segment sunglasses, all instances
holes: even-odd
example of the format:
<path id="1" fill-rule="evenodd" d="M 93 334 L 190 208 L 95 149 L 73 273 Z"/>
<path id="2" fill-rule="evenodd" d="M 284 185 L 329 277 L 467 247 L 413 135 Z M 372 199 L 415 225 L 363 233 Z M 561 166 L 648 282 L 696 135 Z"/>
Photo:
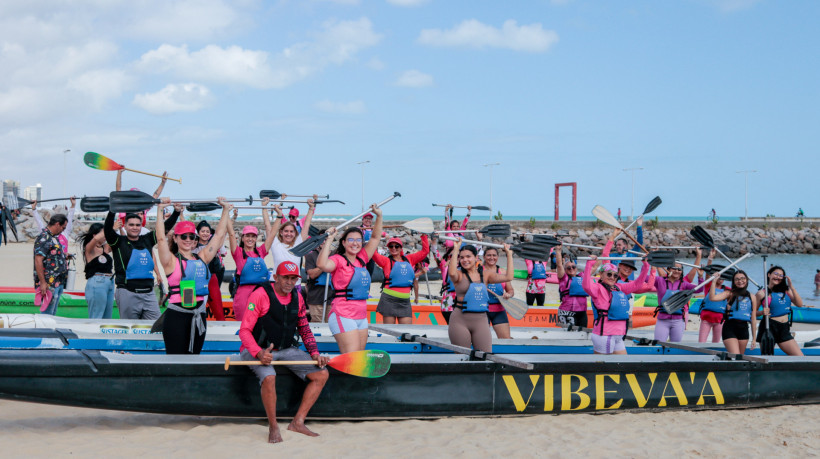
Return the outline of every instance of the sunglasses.
<path id="1" fill-rule="evenodd" d="M 604 275 L 602 276 L 614 278 L 617 277 L 617 274 L 612 272 L 607 272 L 602 274 Z"/>
<path id="2" fill-rule="evenodd" d="M 682 271 L 682 268 L 678 267 L 671 267 L 667 269 L 670 271 Z"/>
<path id="3" fill-rule="evenodd" d="M 785 277 L 785 276 L 779 273 L 772 273 L 771 276 L 772 278 L 781 279 Z"/>
<path id="4" fill-rule="evenodd" d="M 348 238 L 345 240 L 349 243 L 362 243 L 364 239 L 360 238 Z"/>
<path id="5" fill-rule="evenodd" d="M 567 269 L 575 269 L 578 267 L 574 265 L 568 265 L 564 268 Z"/>
<path id="6" fill-rule="evenodd" d="M 390 249 L 400 249 L 402 246 L 394 244 L 393 244 L 386 246 Z"/>
<path id="7" fill-rule="evenodd" d="M 178 235 L 179 239 L 185 241 L 189 240 L 192 241 L 197 239 L 197 236 L 194 234 L 190 233 L 185 233 L 187 234 Z"/>

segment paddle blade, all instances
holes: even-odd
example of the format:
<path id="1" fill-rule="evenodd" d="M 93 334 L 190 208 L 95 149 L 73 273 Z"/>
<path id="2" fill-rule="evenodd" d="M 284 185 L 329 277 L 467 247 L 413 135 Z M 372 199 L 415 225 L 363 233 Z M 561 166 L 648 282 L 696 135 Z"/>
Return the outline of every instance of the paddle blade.
<path id="1" fill-rule="evenodd" d="M 528 259 L 535 261 L 548 261 L 549 257 L 550 247 L 548 246 L 531 242 L 518 244 L 511 247 L 511 250 L 521 258 Z"/>
<path id="2" fill-rule="evenodd" d="M 667 314 L 672 314 L 679 310 L 687 304 L 694 294 L 694 290 L 683 290 L 677 292 L 662 302 L 662 307 Z"/>
<path id="3" fill-rule="evenodd" d="M 327 233 L 314 237 L 312 237 L 300 244 L 296 246 L 289 250 L 291 254 L 298 257 L 302 257 L 306 255 L 313 250 L 321 245 L 324 240 L 328 237 Z"/>
<path id="4" fill-rule="evenodd" d="M 650 213 L 656 209 L 662 202 L 661 197 L 657 196 L 651 200 L 647 205 L 643 213 L 645 215 Z"/>
<path id="5" fill-rule="evenodd" d="M 221 209 L 220 205 L 216 203 L 191 203 L 185 207 L 190 212 L 209 212 L 217 209 Z"/>
<path id="6" fill-rule="evenodd" d="M 616 228 L 622 228 L 621 224 L 617 220 L 609 211 L 600 205 L 596 205 L 592 210 L 592 214 L 598 219 L 608 225 L 612 226 Z"/>
<path id="7" fill-rule="evenodd" d="M 126 191 L 112 192 L 109 196 L 109 209 L 111 212 L 134 213 L 141 212 L 150 208 L 155 204 L 161 202 L 152 196 L 140 191 L 132 190 Z"/>
<path id="8" fill-rule="evenodd" d="M 367 378 L 376 378 L 384 376 L 389 370 L 391 364 L 390 355 L 386 351 L 376 350 L 363 350 L 361 351 L 351 352 L 339 355 L 331 359 L 328 363 L 329 366 L 341 372 L 356 376 Z"/>
<path id="9" fill-rule="evenodd" d="M 275 190 L 261 190 L 259 193 L 259 199 L 266 198 L 266 197 L 272 200 L 276 200 L 280 198 L 282 194 Z"/>
<path id="10" fill-rule="evenodd" d="M 491 209 L 487 206 L 472 206 L 472 210 L 490 211 Z"/>
<path id="11" fill-rule="evenodd" d="M 310 225 L 308 229 L 309 235 L 310 237 L 314 237 L 319 235 L 321 230 L 317 227 L 312 225 Z"/>
<path id="12" fill-rule="evenodd" d="M 10 209 L 6 208 L 3 211 L 6 217 L 6 225 L 11 229 L 16 241 L 19 241 L 18 234 L 15 222 L 14 223 L 14 218 L 11 214 Z M 7 240 L 6 238 L 6 242 L 8 242 Z"/>
<path id="13" fill-rule="evenodd" d="M 491 294 L 495 296 L 505 309 L 508 314 L 517 320 L 523 319 L 529 307 L 524 301 L 514 298 L 510 298 L 506 299 L 491 290 L 488 290 Z"/>
<path id="14" fill-rule="evenodd" d="M 550 235 L 540 234 L 534 234 L 532 242 L 538 244 L 547 246 L 551 248 L 556 246 L 561 245 L 561 242 L 557 240 L 554 236 Z"/>
<path id="15" fill-rule="evenodd" d="M 93 196 L 91 197 L 83 197 L 80 202 L 80 207 L 82 211 L 87 212 L 109 212 L 109 197 L 105 196 Z"/>
<path id="16" fill-rule="evenodd" d="M 109 171 L 114 171 L 124 169 L 124 167 L 111 159 L 94 152 L 87 152 L 84 156 L 83 161 L 88 166 L 95 169 Z"/>
<path id="17" fill-rule="evenodd" d="M 669 268 L 674 266 L 676 262 L 675 255 L 675 251 L 652 251 L 647 256 L 647 260 L 650 265 L 655 267 L 664 268 Z"/>
<path id="18" fill-rule="evenodd" d="M 722 270 L 727 266 L 724 265 L 715 263 L 715 264 L 705 266 L 704 269 L 707 275 L 707 276 L 711 276 L 718 272 Z M 721 279 L 731 282 L 736 272 L 736 268 L 731 268 L 721 274 Z"/>
<path id="19" fill-rule="evenodd" d="M 410 230 L 415 231 L 421 233 L 432 233 L 435 228 L 432 219 L 428 217 L 423 217 L 408 221 L 401 225 Z"/>
<path id="20" fill-rule="evenodd" d="M 714 247 L 714 242 L 712 237 L 701 226 L 696 226 L 690 230 L 690 235 L 697 241 L 701 244 L 710 248 Z"/>
<path id="21" fill-rule="evenodd" d="M 508 224 L 491 224 L 483 227 L 478 231 L 488 237 L 495 238 L 506 238 L 512 235 L 511 226 Z"/>
<path id="22" fill-rule="evenodd" d="M 760 349 L 761 355 L 774 355 L 775 347 L 775 340 L 770 328 L 767 327 L 764 333 L 762 334 L 760 344 Z"/>

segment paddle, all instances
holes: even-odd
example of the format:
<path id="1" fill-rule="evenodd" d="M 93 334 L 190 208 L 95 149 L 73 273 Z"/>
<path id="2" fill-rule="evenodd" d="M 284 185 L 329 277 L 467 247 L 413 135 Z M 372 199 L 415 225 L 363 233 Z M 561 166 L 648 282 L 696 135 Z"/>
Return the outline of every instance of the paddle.
<path id="1" fill-rule="evenodd" d="M 531 233 L 520 233 L 518 234 L 531 235 L 532 237 L 532 242 L 535 243 L 547 245 L 551 247 L 562 245 L 563 246 L 582 248 L 593 250 L 603 250 L 603 248 L 594 246 L 584 245 L 577 244 L 565 243 L 557 239 L 554 235 Z M 643 255 L 642 253 L 639 255 Z"/>
<path id="2" fill-rule="evenodd" d="M 495 296 L 508 313 L 515 319 L 520 320 L 525 316 L 529 306 L 522 300 L 514 298 L 504 298 L 493 291 L 488 289 L 491 294 Z"/>
<path id="3" fill-rule="evenodd" d="M 386 351 L 376 350 L 362 350 L 338 355 L 330 359 L 327 365 L 339 371 L 350 375 L 367 378 L 376 378 L 384 376 L 389 370 L 391 363 L 390 356 Z M 224 367 L 226 371 L 232 366 L 239 365 L 252 366 L 263 364 L 257 360 L 251 361 L 231 361 L 229 355 L 225 361 Z M 313 360 L 308 360 L 304 361 L 273 361 L 270 365 L 318 365 L 318 362 Z"/>
<path id="4" fill-rule="evenodd" d="M 731 281 L 736 273 L 736 268 L 731 268 L 725 271 L 721 271 L 724 267 L 725 269 L 725 265 L 717 264 L 713 263 L 712 265 L 708 265 L 703 267 L 704 271 L 710 276 L 715 273 L 720 272 L 721 278 L 727 281 Z"/>
<path id="5" fill-rule="evenodd" d="M 488 211 L 492 210 L 487 206 L 471 206 L 472 210 L 477 210 Z M 447 205 L 441 204 L 432 204 L 433 206 L 440 207 L 447 207 Z M 468 206 L 450 206 L 453 208 L 468 208 Z"/>
<path id="6" fill-rule="evenodd" d="M 71 200 L 67 197 L 65 198 L 56 198 L 41 200 L 39 200 L 35 201 L 39 204 L 40 203 L 50 202 L 61 201 Z M 23 198 L 17 197 L 17 200 L 20 206 L 23 207 L 30 205 L 33 201 L 28 200 Z"/>
<path id="7" fill-rule="evenodd" d="M 0 231 L 2 231 L 2 235 L 0 235 L 0 244 L 1 246 L 4 240 L 8 246 L 8 239 L 6 229 L 7 225 L 6 224 L 6 209 L 4 206 L 0 212 Z"/>
<path id="8" fill-rule="evenodd" d="M 772 332 L 770 326 L 769 314 L 764 314 L 765 326 L 765 330 L 762 334 L 760 342 L 760 350 L 762 355 L 774 355 L 775 345 L 775 340 Z M 763 261 L 764 282 L 764 297 L 766 304 L 766 306 L 771 307 L 771 303 L 769 300 L 768 292 L 767 265 L 767 255 L 762 255 Z M 751 339 L 755 339 L 755 337 L 751 337 Z"/>
<path id="9" fill-rule="evenodd" d="M 93 196 L 91 197 L 83 197 L 80 202 L 80 207 L 82 211 L 87 212 L 109 212 L 109 197 L 105 196 Z"/>
<path id="10" fill-rule="evenodd" d="M 313 225 L 310 225 L 308 229 L 308 233 L 310 237 L 314 237 L 319 235 L 321 230 L 317 227 Z"/>
<path id="11" fill-rule="evenodd" d="M 124 213 L 138 213 L 148 209 L 162 201 L 156 198 L 143 192 L 134 190 L 127 191 L 115 191 L 110 193 L 109 198 L 109 211 L 115 213 L 119 212 Z"/>
<path id="12" fill-rule="evenodd" d="M 261 199 L 266 197 L 272 200 L 277 200 L 283 195 L 275 190 L 261 190 L 259 193 L 259 198 Z M 292 197 L 312 198 L 314 195 L 296 195 L 286 194 L 287 196 Z M 324 195 L 317 195 L 318 198 L 329 199 L 329 193 Z"/>
<path id="13" fill-rule="evenodd" d="M 110 159 L 100 154 L 93 152 L 87 152 L 84 156 L 83 161 L 88 166 L 95 169 L 108 171 L 125 170 L 146 175 L 152 176 L 175 181 L 181 184 L 181 179 L 172 178 L 137 170 L 127 168 Z"/>
<path id="14" fill-rule="evenodd" d="M 661 305 L 668 314 L 671 314 L 680 309 L 689 302 L 689 301 L 695 294 L 695 292 L 710 282 L 716 277 L 729 269 L 744 259 L 753 255 L 751 251 L 717 273 L 714 274 L 697 286 L 691 290 L 682 290 L 675 293 L 665 300 Z"/>
<path id="15" fill-rule="evenodd" d="M 662 202 L 661 197 L 657 196 L 648 203 L 643 212 L 640 216 L 639 219 L 655 210 Z M 628 225 L 625 229 L 625 231 L 632 227 L 638 220 L 638 218 Z"/>
<path id="16" fill-rule="evenodd" d="M 550 247 L 542 244 L 538 244 L 530 242 L 516 244 L 511 246 L 511 250 L 523 258 L 538 261 L 548 261 L 549 257 Z M 478 241 L 462 239 L 462 243 L 504 249 L 503 245 L 481 241 Z M 442 236 L 441 239 L 448 240 L 457 241 L 457 238 L 446 236 Z"/>
<path id="17" fill-rule="evenodd" d="M 652 267 L 667 268 L 674 266 L 676 262 L 675 257 L 675 253 L 671 251 L 654 251 L 645 255 L 647 261 Z M 602 260 L 637 261 L 641 259 L 635 257 L 597 257 L 597 260 Z M 590 260 L 590 257 L 578 257 L 578 260 Z"/>
<path id="18" fill-rule="evenodd" d="M 630 239 L 639 247 L 645 252 L 650 252 L 627 232 L 624 229 L 622 225 L 618 221 L 610 212 L 600 205 L 596 205 L 592 210 L 592 214 L 597 218 L 607 224 L 616 228 L 621 229 L 626 236 Z"/>
<path id="19" fill-rule="evenodd" d="M 291 254 L 298 257 L 302 257 L 323 243 L 323 242 L 329 235 L 327 232 L 326 233 L 315 237 L 312 237 L 289 250 Z M 364 215 L 370 212 L 370 210 L 366 210 L 335 227 L 337 231 Z M 377 204 L 375 206 L 380 207 L 395 198 L 402 195 L 398 192 L 394 192 L 394 194 Z"/>
<path id="20" fill-rule="evenodd" d="M 18 234 L 15 222 L 10 210 L 7 206 L 3 211 L 5 213 L 6 221 L 6 226 L 11 229 L 16 241 L 20 242 L 19 241 Z M 6 243 L 8 240 L 6 237 Z"/>
<path id="21" fill-rule="evenodd" d="M 421 217 L 416 219 L 408 221 L 402 224 L 395 225 L 383 226 L 383 228 L 406 228 L 410 230 L 415 232 L 428 234 L 434 232 L 434 225 L 432 219 L 428 217 Z"/>
<path id="22" fill-rule="evenodd" d="M 715 245 L 712 237 L 705 229 L 698 225 L 697 225 L 690 230 L 690 234 L 696 241 L 710 249 L 714 248 L 718 254 L 722 256 L 727 261 L 731 263 L 732 259 L 725 255 L 722 250 Z M 753 283 L 756 287 L 761 288 L 761 285 L 756 282 L 749 276 L 747 276 L 749 281 Z"/>
<path id="23" fill-rule="evenodd" d="M 479 230 L 482 234 L 488 237 L 495 238 L 506 238 L 512 235 L 510 224 L 490 224 L 483 227 Z"/>

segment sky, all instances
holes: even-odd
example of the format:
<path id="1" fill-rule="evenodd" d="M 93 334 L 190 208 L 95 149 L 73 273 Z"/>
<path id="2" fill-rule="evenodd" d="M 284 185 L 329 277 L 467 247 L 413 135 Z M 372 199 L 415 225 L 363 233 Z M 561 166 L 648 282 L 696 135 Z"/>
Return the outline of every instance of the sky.
<path id="1" fill-rule="evenodd" d="M 437 214 L 431 203 L 487 205 L 506 215 L 553 215 L 555 183 L 578 182 L 578 215 L 588 215 L 595 204 L 629 215 L 633 203 L 636 215 L 656 195 L 664 199 L 655 216 L 704 216 L 714 207 L 720 217 L 745 214 L 745 169 L 758 171 L 748 174 L 748 215 L 792 216 L 800 206 L 808 216 L 820 214 L 817 177 L 820 116 L 820 1 L 722 0 L 632 1 L 539 0 L 507 2 L 474 0 L 325 0 L 239 1 L 99 0 L 3 0 L 0 13 L 0 179 L 20 180 L 22 187 L 43 183 L 43 197 L 107 195 L 114 187 L 115 173 L 91 169 L 81 162 L 84 152 L 96 151 L 129 168 L 180 177 L 183 183 L 169 182 L 163 195 L 179 198 L 241 197 L 271 189 L 290 194 L 329 194 L 347 205 L 324 205 L 319 213 L 358 213 L 362 203 L 362 170 L 366 205 L 398 191 L 403 195 L 385 208 L 385 214 Z M 153 192 L 159 181 L 154 178 L 126 171 L 123 186 Z M 561 193 L 561 215 L 570 214 L 571 196 L 568 188 Z"/>

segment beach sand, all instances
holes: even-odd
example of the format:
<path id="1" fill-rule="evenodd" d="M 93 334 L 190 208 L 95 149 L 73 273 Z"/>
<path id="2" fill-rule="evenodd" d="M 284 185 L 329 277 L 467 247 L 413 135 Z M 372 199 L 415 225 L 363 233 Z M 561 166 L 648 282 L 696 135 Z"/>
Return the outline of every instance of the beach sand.
<path id="1" fill-rule="evenodd" d="M 284 444 L 267 445 L 267 422 L 263 420 L 159 415 L 76 408 L 0 400 L 0 454 L 5 458 L 57 457 L 133 457 L 143 455 L 153 457 L 268 457 L 272 454 L 306 455 L 312 457 L 510 457 L 640 457 L 657 456 L 680 457 L 820 457 L 820 431 L 817 427 L 820 405 L 792 406 L 750 409 L 602 414 L 573 414 L 501 418 L 493 417 L 426 420 L 344 422 L 307 422 L 321 437 L 312 438 L 286 431 L 287 420 L 281 423 Z M 32 244 L 11 244 L 0 247 L 0 285 L 32 286 Z M 75 289 L 84 288 L 81 262 Z M 517 297 L 523 297 L 523 282 L 516 281 Z M 439 387 L 429 390 L 458 390 Z M 687 328 L 698 329 L 696 321 Z"/>

